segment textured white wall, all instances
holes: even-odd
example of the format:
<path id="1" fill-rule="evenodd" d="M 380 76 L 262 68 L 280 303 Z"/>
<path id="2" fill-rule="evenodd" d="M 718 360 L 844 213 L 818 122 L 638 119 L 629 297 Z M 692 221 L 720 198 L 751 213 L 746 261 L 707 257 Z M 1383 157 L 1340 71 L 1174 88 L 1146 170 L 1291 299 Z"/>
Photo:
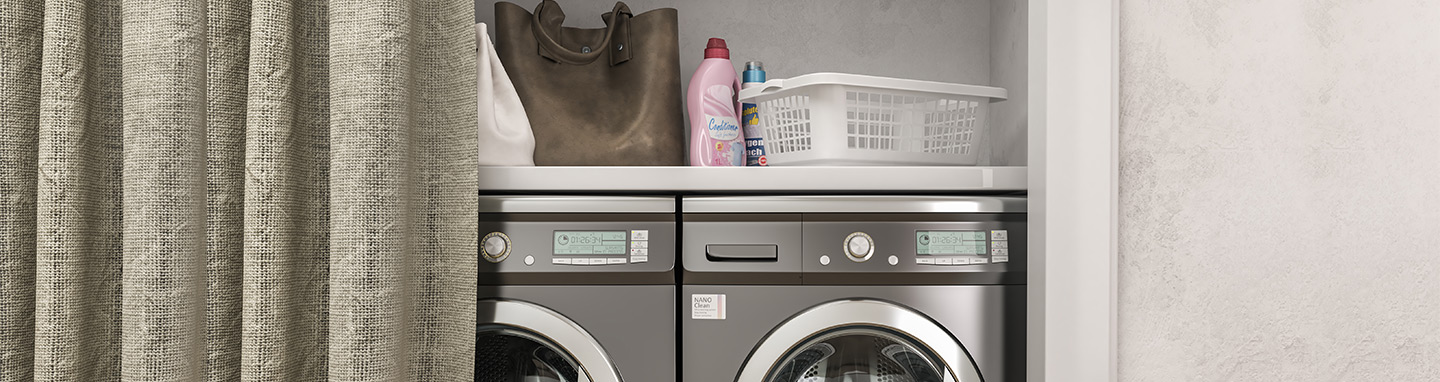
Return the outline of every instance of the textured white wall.
<path id="1" fill-rule="evenodd" d="M 1440 158 L 1440 1 L 1225 1 L 1159 0 L 1121 2 L 1119 369 L 1121 381 L 1440 381 Z"/>

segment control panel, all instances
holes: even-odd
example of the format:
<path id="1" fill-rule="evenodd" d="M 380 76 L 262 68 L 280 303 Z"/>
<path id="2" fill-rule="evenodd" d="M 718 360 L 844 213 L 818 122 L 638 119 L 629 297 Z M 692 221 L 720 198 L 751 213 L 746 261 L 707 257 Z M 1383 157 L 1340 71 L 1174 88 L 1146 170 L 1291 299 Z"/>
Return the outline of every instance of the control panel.
<path id="1" fill-rule="evenodd" d="M 550 264 L 570 266 L 598 266 L 643 263 L 650 262 L 651 229 L 632 229 L 627 230 L 551 230 L 549 248 Z M 501 230 L 486 233 L 481 240 L 481 257 L 491 263 L 501 263 L 508 259 L 516 246 L 509 235 Z M 526 266 L 533 266 L 535 262 L 534 253 L 526 255 L 524 261 Z M 532 249 L 534 245 L 526 245 Z"/>
<path id="2" fill-rule="evenodd" d="M 586 266 L 623 264 L 630 263 L 643 263 L 649 261 L 649 230 L 636 229 L 632 230 L 604 231 L 589 231 L 557 230 L 552 232 L 552 264 Z"/>
<path id="3" fill-rule="evenodd" d="M 673 285 L 678 242 L 677 201 L 676 197 L 603 196 L 482 195 L 479 200 L 480 211 L 477 228 L 479 260 L 477 264 L 480 285 Z"/>
<path id="4" fill-rule="evenodd" d="M 823 273 L 836 274 L 875 273 L 1003 273 L 1024 272 L 1027 266 L 1024 256 L 1025 224 L 1023 214 L 962 215 L 881 214 L 805 214 L 802 225 L 802 269 L 806 274 Z"/>
<path id="5" fill-rule="evenodd" d="M 1009 262 L 1008 245 L 1008 230 L 990 230 L 968 231 L 952 230 L 950 231 L 915 231 L 916 242 L 915 253 L 915 263 L 923 265 L 960 265 L 1002 263 Z"/>

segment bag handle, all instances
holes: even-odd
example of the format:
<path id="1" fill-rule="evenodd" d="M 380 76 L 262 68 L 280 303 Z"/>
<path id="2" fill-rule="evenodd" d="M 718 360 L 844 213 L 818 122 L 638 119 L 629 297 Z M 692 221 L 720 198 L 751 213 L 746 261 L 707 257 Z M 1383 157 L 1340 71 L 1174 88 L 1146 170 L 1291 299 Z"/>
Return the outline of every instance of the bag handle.
<path id="1" fill-rule="evenodd" d="M 586 65 L 598 59 L 607 49 L 611 51 L 611 66 L 627 61 L 631 56 L 632 47 L 627 46 L 629 34 L 628 23 L 633 14 L 625 3 L 617 2 L 611 12 L 601 15 L 607 25 L 605 36 L 597 49 L 593 49 L 589 52 L 578 52 L 561 46 L 550 33 L 551 30 L 559 30 L 566 16 L 554 0 L 545 0 L 538 4 L 533 14 L 532 29 L 539 47 L 539 54 L 543 57 L 562 63 L 574 65 Z"/>

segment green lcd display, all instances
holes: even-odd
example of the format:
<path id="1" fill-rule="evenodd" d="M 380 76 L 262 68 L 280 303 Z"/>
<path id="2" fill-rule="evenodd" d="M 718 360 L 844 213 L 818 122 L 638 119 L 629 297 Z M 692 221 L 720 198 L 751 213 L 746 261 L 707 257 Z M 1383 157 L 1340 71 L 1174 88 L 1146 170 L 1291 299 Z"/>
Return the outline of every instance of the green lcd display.
<path id="1" fill-rule="evenodd" d="M 922 255 L 983 255 L 988 253 L 986 245 L 986 233 L 982 231 L 916 231 L 917 243 L 917 254 Z"/>
<path id="2" fill-rule="evenodd" d="M 626 231 L 554 231 L 554 254 L 559 255 L 615 255 L 626 254 L 627 246 L 627 241 Z"/>

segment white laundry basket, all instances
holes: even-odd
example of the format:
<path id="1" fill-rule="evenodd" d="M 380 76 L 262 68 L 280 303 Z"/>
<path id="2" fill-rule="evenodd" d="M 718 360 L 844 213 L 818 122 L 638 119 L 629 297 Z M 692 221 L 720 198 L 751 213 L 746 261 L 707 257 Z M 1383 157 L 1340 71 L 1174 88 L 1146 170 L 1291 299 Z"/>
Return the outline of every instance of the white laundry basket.
<path id="1" fill-rule="evenodd" d="M 739 92 L 741 102 L 757 104 L 759 125 L 763 129 L 766 158 L 770 165 L 976 165 L 982 135 L 986 134 L 989 103 L 1006 99 L 1007 91 L 1002 88 L 836 73 L 814 73 L 787 79 L 775 79 Z"/>

